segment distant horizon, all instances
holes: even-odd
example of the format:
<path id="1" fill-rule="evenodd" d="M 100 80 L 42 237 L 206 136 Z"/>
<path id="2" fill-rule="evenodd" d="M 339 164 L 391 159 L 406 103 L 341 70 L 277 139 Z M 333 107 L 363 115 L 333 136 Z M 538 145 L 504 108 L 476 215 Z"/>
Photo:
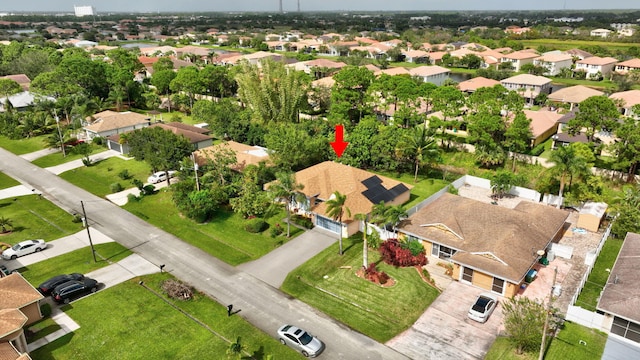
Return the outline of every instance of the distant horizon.
<path id="1" fill-rule="evenodd" d="M 93 6 L 97 14 L 115 13 L 279 13 L 280 3 L 284 13 L 296 13 L 299 5 L 301 12 L 328 12 L 332 13 L 355 12 L 463 12 L 467 11 L 478 12 L 549 11 L 627 11 L 640 10 L 640 4 L 630 5 L 630 0 L 610 0 L 606 1 L 592 0 L 538 0 L 534 3 L 525 1 L 515 2 L 511 0 L 457 0 L 453 1 L 431 0 L 324 0 L 320 2 L 308 0 L 236 0 L 231 2 L 191 0 L 172 1 L 168 0 L 140 0 L 133 2 L 126 0 L 111 0 L 107 3 L 96 0 L 55 0 L 25 0 L 0 6 L 0 13 L 38 13 L 45 14 L 74 13 L 74 6 Z"/>

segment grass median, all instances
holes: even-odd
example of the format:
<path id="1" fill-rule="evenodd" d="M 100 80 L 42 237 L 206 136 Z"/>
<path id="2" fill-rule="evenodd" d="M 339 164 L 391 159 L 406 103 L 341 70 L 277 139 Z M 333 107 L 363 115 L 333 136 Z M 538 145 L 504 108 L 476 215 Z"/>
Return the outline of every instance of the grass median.
<path id="1" fill-rule="evenodd" d="M 343 240 L 344 252 L 342 256 L 338 255 L 338 243 L 334 244 L 290 273 L 282 286 L 282 290 L 318 309 L 354 329 L 380 342 L 385 342 L 408 328 L 416 321 L 439 294 L 437 290 L 423 281 L 415 268 L 395 268 L 380 261 L 379 253 L 375 250 L 369 250 L 369 262 L 379 262 L 378 269 L 386 273 L 397 282 L 393 286 L 385 288 L 356 276 L 356 270 L 362 266 L 362 240 L 359 233 L 353 237 Z"/>

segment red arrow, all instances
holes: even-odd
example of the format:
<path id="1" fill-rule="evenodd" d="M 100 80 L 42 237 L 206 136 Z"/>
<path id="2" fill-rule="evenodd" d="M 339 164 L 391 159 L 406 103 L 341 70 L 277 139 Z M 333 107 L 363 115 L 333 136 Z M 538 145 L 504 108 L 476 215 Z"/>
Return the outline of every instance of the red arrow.
<path id="1" fill-rule="evenodd" d="M 344 130 L 343 125 L 336 125 L 335 128 L 335 141 L 330 143 L 334 150 L 337 156 L 337 157 L 341 157 L 344 151 L 349 143 L 343 141 L 343 134 Z"/>

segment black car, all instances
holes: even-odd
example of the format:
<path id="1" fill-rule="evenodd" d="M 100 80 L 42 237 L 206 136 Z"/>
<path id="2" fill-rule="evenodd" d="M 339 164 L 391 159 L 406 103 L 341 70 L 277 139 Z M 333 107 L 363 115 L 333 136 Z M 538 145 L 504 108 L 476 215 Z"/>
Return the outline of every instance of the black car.
<path id="1" fill-rule="evenodd" d="M 85 277 L 83 280 L 74 280 L 68 281 L 54 288 L 54 289 L 51 293 L 52 299 L 59 303 L 68 304 L 71 300 L 89 293 L 93 293 L 97 291 L 98 282 L 96 280 Z"/>
<path id="2" fill-rule="evenodd" d="M 45 296 L 50 294 L 54 288 L 66 282 L 73 280 L 83 280 L 85 275 L 77 273 L 73 273 L 71 274 L 61 275 L 55 276 L 47 280 L 38 286 L 38 291 Z"/>

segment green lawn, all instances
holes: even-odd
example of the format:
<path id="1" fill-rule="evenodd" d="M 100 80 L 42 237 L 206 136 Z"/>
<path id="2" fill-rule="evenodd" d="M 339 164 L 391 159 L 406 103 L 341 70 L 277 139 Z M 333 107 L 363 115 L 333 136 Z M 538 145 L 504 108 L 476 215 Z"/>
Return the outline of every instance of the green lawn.
<path id="1" fill-rule="evenodd" d="M 411 190 L 410 201 L 404 204 L 405 208 L 409 209 L 427 198 L 436 192 L 449 185 L 449 182 L 444 180 L 429 178 L 422 176 L 418 176 L 418 183 L 414 182 L 414 178 L 413 174 L 401 174 L 399 177 L 397 173 L 381 172 L 375 172 L 379 174 L 405 183 L 414 186 Z"/>
<path id="2" fill-rule="evenodd" d="M 619 239 L 618 239 L 608 238 L 605 243 L 585 284 L 576 301 L 576 305 L 590 311 L 595 311 L 598 300 L 601 292 L 608 279 L 610 273 L 605 269 L 611 269 L 613 266 L 624 241 Z"/>
<path id="3" fill-rule="evenodd" d="M 114 183 L 120 183 L 124 189 L 134 187 L 132 179 L 124 180 L 119 177 L 119 173 L 124 170 L 128 171 L 130 175 L 144 182 L 151 173 L 151 169 L 147 163 L 141 161 L 131 160 L 125 160 L 115 157 L 111 157 L 88 167 L 85 166 L 59 174 L 61 178 L 98 196 L 102 197 L 112 193 L 110 185 Z"/>
<path id="4" fill-rule="evenodd" d="M 19 182 L 7 175 L 1 172 L 0 173 L 0 189 L 3 189 L 15 186 L 20 184 Z"/>
<path id="5" fill-rule="evenodd" d="M 392 287 L 384 288 L 356 276 L 355 271 L 362 265 L 362 241 L 359 235 L 343 240 L 344 256 L 338 255 L 338 246 L 337 242 L 289 274 L 282 287 L 283 291 L 329 315 L 333 318 L 378 341 L 384 342 L 410 327 L 440 293 L 422 280 L 415 268 L 396 268 L 380 262 L 377 267 L 391 276 L 397 283 Z M 379 262 L 379 253 L 374 250 L 369 250 L 369 262 Z"/>
<path id="6" fill-rule="evenodd" d="M 65 156 L 63 156 L 62 152 L 53 153 L 37 159 L 32 162 L 33 164 L 43 168 L 54 166 L 69 162 L 75 160 L 82 159 L 83 155 L 73 152 L 72 148 L 68 148 Z M 92 155 L 98 153 L 108 150 L 101 146 L 92 146 Z"/>
<path id="7" fill-rule="evenodd" d="M 484 360 L 534 360 L 538 359 L 539 353 L 524 353 L 519 355 L 515 353 L 515 347 L 510 343 L 508 338 L 499 336 L 494 342 L 486 355 L 485 354 Z"/>
<path id="8" fill-rule="evenodd" d="M 80 329 L 30 353 L 34 359 L 44 360 L 63 359 L 120 359 L 223 359 L 230 344 L 222 338 L 234 341 L 239 337 L 254 359 L 265 359 L 267 355 L 273 355 L 273 359 L 293 359 L 302 357 L 290 348 L 282 345 L 274 338 L 254 327 L 239 316 L 227 317 L 226 307 L 197 292 L 191 301 L 167 300 L 206 325 L 208 329 L 167 303 L 159 288 L 161 281 L 172 277 L 168 273 L 161 273 L 134 279 L 105 290 L 64 307 L 64 311 L 80 325 Z M 153 292 L 138 284 L 141 279 Z"/>
<path id="9" fill-rule="evenodd" d="M 7 235 L 0 236 L 0 241 L 12 244 L 28 239 L 34 239 L 41 238 L 47 240 L 52 240 L 78 232 L 82 229 L 82 224 L 72 222 L 73 218 L 70 214 L 59 208 L 47 200 L 37 195 L 29 195 L 15 198 L 4 199 L 0 200 L 0 215 L 11 220 L 13 225 L 13 232 Z"/>
<path id="10" fill-rule="evenodd" d="M 116 262 L 132 254 L 132 252 L 116 242 L 100 244 L 93 245 L 96 251 L 97 262 L 93 262 L 93 257 L 89 246 L 18 269 L 19 271 L 32 285 L 37 286 L 49 278 L 64 273 L 73 273 L 75 272 L 85 274 Z"/>
<path id="11" fill-rule="evenodd" d="M 127 203 L 123 208 L 150 223 L 172 234 L 214 256 L 232 265 L 236 265 L 259 258 L 287 241 L 286 236 L 270 237 L 268 229 L 260 234 L 252 234 L 243 229 L 246 222 L 241 216 L 229 210 L 221 209 L 208 223 L 198 224 L 180 214 L 172 202 L 171 193 L 164 189 L 156 194 L 144 197 L 142 201 Z M 285 226 L 282 220 L 286 218 L 286 213 L 282 211 L 267 220 L 272 227 L 277 223 Z M 292 226 L 291 231 L 292 238 L 301 231 Z"/>
<path id="12" fill-rule="evenodd" d="M 1 135 L 0 136 L 0 147 L 1 147 L 17 155 L 20 155 L 37 151 L 46 148 L 45 136 L 41 136 L 21 139 L 17 140 L 13 140 Z"/>

